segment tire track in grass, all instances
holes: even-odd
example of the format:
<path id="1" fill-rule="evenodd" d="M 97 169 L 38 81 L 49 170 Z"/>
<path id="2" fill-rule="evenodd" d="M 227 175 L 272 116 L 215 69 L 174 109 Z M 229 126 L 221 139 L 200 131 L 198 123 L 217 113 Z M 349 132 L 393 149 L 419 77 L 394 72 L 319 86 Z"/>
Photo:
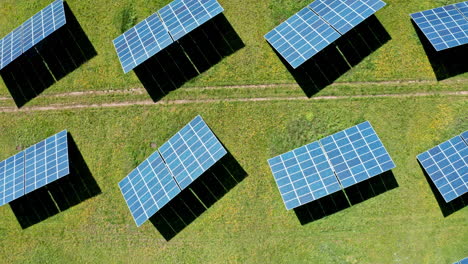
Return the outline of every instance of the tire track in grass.
<path id="1" fill-rule="evenodd" d="M 95 104 L 59 104 L 47 106 L 38 106 L 24 107 L 20 109 L 13 107 L 0 107 L 0 112 L 6 113 L 19 112 L 47 111 L 62 110 L 84 109 L 93 108 L 113 108 L 135 106 L 166 105 L 189 104 L 210 103 L 233 102 L 257 102 L 280 101 L 302 101 L 325 100 L 363 99 L 380 98 L 392 98 L 415 97 L 422 97 L 442 95 L 445 96 L 468 96 L 468 91 L 461 91 L 459 92 L 422 92 L 418 93 L 396 94 L 365 95 L 343 96 L 318 96 L 309 98 L 305 96 L 291 97 L 274 97 L 252 98 L 219 99 L 191 100 L 163 100 L 156 102 L 151 101 L 153 100 L 130 101 Z"/>
<path id="2" fill-rule="evenodd" d="M 386 81 L 364 82 L 336 82 L 328 86 L 356 86 L 371 85 L 392 86 L 396 85 L 433 84 L 441 83 L 446 84 L 459 84 L 468 83 L 468 79 L 463 79 L 459 80 L 451 80 L 440 82 L 428 80 L 400 80 Z M 41 95 L 37 97 L 47 98 L 70 97 L 92 95 L 103 95 L 126 94 L 139 95 L 147 93 L 146 88 L 130 88 L 132 89 L 116 90 L 111 89 L 107 90 L 82 91 L 61 93 Z M 242 85 L 207 86 L 186 87 L 181 89 L 190 90 L 206 90 L 229 89 L 250 89 L 273 88 L 284 88 L 293 87 L 300 88 L 299 84 L 295 83 L 279 83 L 275 84 L 264 84 Z M 11 100 L 11 97 L 0 97 L 0 101 Z"/>

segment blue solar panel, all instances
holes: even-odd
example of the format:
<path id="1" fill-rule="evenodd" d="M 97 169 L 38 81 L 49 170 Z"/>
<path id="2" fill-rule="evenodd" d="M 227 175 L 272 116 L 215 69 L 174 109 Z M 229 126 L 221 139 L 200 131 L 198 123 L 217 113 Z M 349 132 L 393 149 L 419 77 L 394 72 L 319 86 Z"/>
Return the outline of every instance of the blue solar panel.
<path id="1" fill-rule="evenodd" d="M 119 183 L 119 186 L 128 206 L 138 227 L 141 225 L 172 199 L 181 191 L 158 152 L 154 152 L 148 159 L 144 161 L 125 178 Z"/>
<path id="2" fill-rule="evenodd" d="M 52 3 L 36 14 L 1 40 L 0 41 L 0 69 L 2 69 L 14 60 L 45 38 L 61 27 L 66 23 L 65 13 L 63 4 L 63 0 L 57 0 Z"/>
<path id="3" fill-rule="evenodd" d="M 67 139 L 67 131 L 65 130 L 40 142 L 30 147 L 25 150 L 25 194 L 29 193 L 54 181 L 62 177 L 69 175 L 70 172 L 69 165 L 68 144 Z"/>
<path id="4" fill-rule="evenodd" d="M 369 122 L 365 122 L 332 135 L 320 140 L 320 142 L 341 184 L 345 188 L 365 180 L 389 170 L 393 169 L 395 165 L 382 143 Z"/>
<path id="5" fill-rule="evenodd" d="M 216 0 L 175 0 L 129 30 L 114 40 L 113 42 L 123 69 L 125 73 L 130 71 L 183 36 L 223 11 L 223 9 Z"/>
<path id="6" fill-rule="evenodd" d="M 175 41 L 179 39 L 215 16 L 223 12 L 224 10 L 220 4 L 215 0 L 175 0 L 158 11 L 160 16 L 171 35 L 174 40 Z"/>
<path id="7" fill-rule="evenodd" d="M 466 131 L 462 133 L 461 136 L 462 138 L 465 142 L 466 143 L 468 144 L 468 131 Z"/>
<path id="8" fill-rule="evenodd" d="M 453 5 L 466 17 L 464 18 L 468 19 L 468 1 L 464 1 L 466 2 L 463 2 L 455 4 Z"/>
<path id="9" fill-rule="evenodd" d="M 166 28 L 160 19 L 157 13 L 155 13 L 115 39 L 113 42 L 123 69 L 126 74 L 128 72 L 169 45 L 173 42 Z"/>
<path id="10" fill-rule="evenodd" d="M 458 197 L 468 192 L 468 146 L 459 135 L 425 152 L 418 155 L 417 158 L 447 203 Z"/>
<path id="11" fill-rule="evenodd" d="M 21 152 L 1 162 L 0 163 L 0 205 L 6 204 L 13 200 L 18 198 L 24 195 L 24 152 Z"/>
<path id="12" fill-rule="evenodd" d="M 453 263 L 454 264 L 468 264 L 468 257 L 466 258 L 465 258 L 457 262 Z"/>
<path id="13" fill-rule="evenodd" d="M 446 6 L 411 14 L 412 19 L 418 26 L 434 47 L 438 51 L 466 44 L 468 43 L 468 20 L 454 4 Z"/>
<path id="14" fill-rule="evenodd" d="M 197 116 L 188 124 L 184 127 L 174 136 L 167 142 L 160 147 L 159 151 L 181 189 L 184 189 L 225 155 L 228 153 L 201 117 Z"/>
<path id="15" fill-rule="evenodd" d="M 265 35 L 266 40 L 270 43 L 293 68 L 296 68 L 312 57 L 331 43 L 340 37 L 340 34 L 327 24 L 324 21 L 308 8 L 304 8 L 281 24 Z"/>
<path id="16" fill-rule="evenodd" d="M 316 0 L 308 6 L 309 7 L 340 33 L 344 34 L 375 13 L 386 5 L 383 1 L 377 0 Z"/>
<path id="17" fill-rule="evenodd" d="M 331 167 L 323 150 L 317 141 L 273 158 L 268 161 L 278 187 L 285 205 L 288 210 L 318 199 L 335 192 L 339 191 L 341 188 L 338 181 L 335 176 Z"/>

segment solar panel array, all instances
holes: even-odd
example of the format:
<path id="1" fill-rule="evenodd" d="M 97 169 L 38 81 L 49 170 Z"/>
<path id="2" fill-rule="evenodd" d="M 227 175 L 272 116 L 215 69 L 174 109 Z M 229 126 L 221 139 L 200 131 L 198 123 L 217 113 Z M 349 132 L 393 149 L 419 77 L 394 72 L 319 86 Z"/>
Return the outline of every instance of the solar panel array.
<path id="1" fill-rule="evenodd" d="M 158 149 L 182 190 L 184 189 L 204 172 L 208 169 L 224 156 L 227 152 L 213 133 L 199 115 L 183 128 L 167 142 Z"/>
<path id="2" fill-rule="evenodd" d="M 26 149 L 25 151 L 25 194 L 29 193 L 56 180 L 69 174 L 70 174 L 67 135 L 67 131 L 63 131 Z"/>
<path id="3" fill-rule="evenodd" d="M 387 4 L 379 0 L 316 0 L 266 34 L 265 38 L 290 65 L 295 69 L 343 35 Z"/>
<path id="4" fill-rule="evenodd" d="M 379 0 L 316 0 L 308 6 L 311 9 L 326 21 L 334 28 L 343 35 L 386 5 L 383 1 Z"/>
<path id="5" fill-rule="evenodd" d="M 332 193 L 339 191 L 341 188 L 325 155 L 318 141 L 307 145 L 273 158 L 268 161 L 286 207 L 288 210 L 318 199 Z"/>
<path id="6" fill-rule="evenodd" d="M 175 0 L 141 22 L 118 37 L 113 42 L 115 47 L 124 72 L 127 73 L 171 44 L 220 13 L 224 11 L 220 4 L 215 0 Z"/>
<path id="7" fill-rule="evenodd" d="M 28 50 L 61 27 L 66 24 L 65 11 L 64 9 L 63 0 L 56 0 L 29 19 L 6 36 L 0 40 L 0 69 L 2 69 Z"/>
<path id="8" fill-rule="evenodd" d="M 267 40 L 284 58 L 293 68 L 296 68 L 312 57 L 341 36 L 329 25 L 308 8 L 304 8 L 264 36 Z"/>
<path id="9" fill-rule="evenodd" d="M 380 174 L 395 167 L 394 163 L 380 140 L 369 122 L 364 122 L 307 145 L 273 158 L 268 161 L 274 177 L 284 202 L 288 210 L 318 199 Z"/>
<path id="10" fill-rule="evenodd" d="M 170 45 L 173 41 L 157 14 L 153 14 L 114 40 L 114 45 L 121 62 L 124 72 L 127 73 L 135 67 L 154 55 L 166 47 Z"/>
<path id="11" fill-rule="evenodd" d="M 468 144 L 468 131 L 466 131 L 462 133 L 461 136 L 464 141 Z"/>
<path id="12" fill-rule="evenodd" d="M 6 160 L 0 162 L 0 205 L 6 204 L 24 195 L 24 152 L 21 152 L 16 155 L 11 157 Z"/>
<path id="13" fill-rule="evenodd" d="M 5 160 L 0 162 L 0 205 L 3 205 L 44 186 L 70 173 L 69 167 L 67 131 L 65 130 L 36 144 L 17 154 Z"/>
<path id="14" fill-rule="evenodd" d="M 461 3 L 440 7 L 420 12 L 414 13 L 410 15 L 413 20 L 425 35 L 436 50 L 439 51 L 458 46 L 463 45 L 468 43 L 468 18 L 467 13 L 468 5 L 468 1 Z"/>
<path id="15" fill-rule="evenodd" d="M 468 192 L 468 146 L 461 136 L 456 136 L 444 142 L 425 152 L 418 155 L 417 158 L 447 203 L 462 195 Z M 467 131 L 462 134 L 466 135 Z"/>
<path id="16" fill-rule="evenodd" d="M 220 4 L 215 0 L 175 0 L 158 11 L 161 18 L 168 30 L 175 42 L 176 41 L 193 30 L 217 15 L 224 11 Z"/>
<path id="17" fill-rule="evenodd" d="M 197 116 L 164 144 L 146 160 L 141 164 L 118 184 L 135 221 L 138 227 L 141 225 L 178 194 L 206 171 L 224 156 L 228 153 L 201 117 Z"/>
<path id="18" fill-rule="evenodd" d="M 154 152 L 148 159 L 144 161 L 125 178 L 118 184 L 138 227 L 141 225 L 172 199 L 181 191 L 176 182 L 171 175 L 167 167 L 158 152 Z"/>
<path id="19" fill-rule="evenodd" d="M 334 169 L 336 174 L 342 185 L 345 188 L 365 180 L 389 170 L 393 169 L 395 165 L 382 143 L 369 122 L 365 122 L 358 125 L 332 135 L 320 140 L 320 142 L 326 153 Z"/>

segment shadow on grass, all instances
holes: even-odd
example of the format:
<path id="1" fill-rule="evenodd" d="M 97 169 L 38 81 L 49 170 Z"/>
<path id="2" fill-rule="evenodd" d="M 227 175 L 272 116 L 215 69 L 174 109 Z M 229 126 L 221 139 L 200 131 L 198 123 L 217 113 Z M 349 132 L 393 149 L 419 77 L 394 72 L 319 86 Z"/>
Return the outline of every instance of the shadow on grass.
<path id="1" fill-rule="evenodd" d="M 180 87 L 184 84 L 212 67 L 226 57 L 234 53 L 244 47 L 245 45 L 224 15 L 220 14 L 149 59 L 134 69 L 135 73 L 149 94 L 153 101 L 157 101 L 172 91 Z"/>
<path id="2" fill-rule="evenodd" d="M 328 46 L 313 57 L 297 68 L 293 69 L 274 48 L 272 48 L 307 96 L 310 97 L 332 83 L 390 40 L 392 38 L 374 14 L 353 29 Z"/>
<path id="3" fill-rule="evenodd" d="M 463 195 L 447 203 L 439 191 L 430 177 L 427 173 L 422 165 L 418 159 L 418 164 L 419 164 L 422 171 L 434 195 L 439 206 L 444 217 L 446 217 L 465 207 L 468 203 L 468 192 Z"/>
<path id="4" fill-rule="evenodd" d="M 66 2 L 64 2 L 65 13 L 67 21 L 65 25 L 36 45 L 6 67 L 0 71 L 2 77 L 17 106 L 21 107 L 31 100 L 39 95 L 46 89 L 72 72 L 97 55 L 96 51 L 74 15 Z"/>
<path id="5" fill-rule="evenodd" d="M 304 225 L 341 211 L 354 205 L 370 199 L 390 190 L 397 188 L 398 184 L 392 171 L 388 171 L 359 183 L 344 189 L 344 191 L 340 191 L 294 209 L 296 215 L 301 225 Z"/>
<path id="6" fill-rule="evenodd" d="M 415 23 L 412 19 L 411 21 L 414 27 L 427 56 L 436 77 L 440 81 L 463 73 L 468 72 L 468 45 L 464 45 L 440 51 L 436 51 L 432 45 L 427 38 Z"/>
<path id="7" fill-rule="evenodd" d="M 295 208 L 294 211 L 301 225 L 304 225 L 309 223 L 323 218 L 329 215 L 333 214 L 350 207 L 351 206 L 348 201 L 344 192 L 340 191 L 324 197 L 318 200 L 316 200 L 302 206 Z"/>
<path id="8" fill-rule="evenodd" d="M 41 222 L 86 200 L 100 194 L 101 190 L 91 173 L 73 138 L 68 134 L 70 169 L 70 174 L 11 202 L 10 206 L 20 225 L 24 229 Z"/>
<path id="9" fill-rule="evenodd" d="M 218 162 L 187 188 L 185 189 L 152 217 L 150 219 L 151 222 L 166 240 L 169 241 L 179 233 L 238 184 L 248 176 L 246 172 L 230 153 L 229 153 Z"/>

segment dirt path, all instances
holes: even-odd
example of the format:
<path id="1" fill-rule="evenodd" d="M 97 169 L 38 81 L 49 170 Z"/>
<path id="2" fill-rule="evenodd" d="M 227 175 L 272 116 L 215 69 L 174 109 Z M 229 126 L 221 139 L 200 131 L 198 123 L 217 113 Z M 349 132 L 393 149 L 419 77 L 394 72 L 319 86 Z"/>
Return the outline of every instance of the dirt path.
<path id="1" fill-rule="evenodd" d="M 132 94 L 138 95 L 147 93 L 146 89 L 142 88 L 130 88 L 132 89 L 118 90 L 106 90 L 84 91 L 62 93 L 42 95 L 38 97 L 50 98 L 69 97 L 79 96 L 98 95 Z M 277 84 L 265 84 L 243 85 L 208 86 L 190 87 L 182 88 L 188 90 L 205 90 L 228 89 L 250 89 L 273 88 L 301 87 L 296 83 L 279 83 Z M 437 84 L 437 81 L 425 80 L 396 80 L 392 81 L 361 82 L 337 82 L 330 85 L 331 86 L 344 86 L 342 85 L 351 86 L 374 85 L 386 85 L 390 86 L 399 85 L 428 84 Z M 460 80 L 451 80 L 440 82 L 446 84 L 451 84 L 468 83 L 468 79 L 462 79 Z M 0 97 L 0 101 L 4 101 L 11 100 L 11 97 Z"/>
<path id="2" fill-rule="evenodd" d="M 49 111 L 58 110 L 84 109 L 93 108 L 110 108 L 134 106 L 163 105 L 189 104 L 198 103 L 234 102 L 253 102 L 276 101 L 296 101 L 319 100 L 337 100 L 361 98 L 391 98 L 414 97 L 419 97 L 439 95 L 450 96 L 468 96 L 468 91 L 462 91 L 460 92 L 424 92 L 418 93 L 396 94 L 365 95 L 345 96 L 320 96 L 309 98 L 305 96 L 301 97 L 283 97 L 247 98 L 225 99 L 188 100 L 162 100 L 155 103 L 151 100 L 133 101 L 120 102 L 96 104 L 80 104 L 40 106 L 36 106 L 26 107 L 19 109 L 15 107 L 0 107 L 0 112 L 10 113 L 15 112 Z"/>

